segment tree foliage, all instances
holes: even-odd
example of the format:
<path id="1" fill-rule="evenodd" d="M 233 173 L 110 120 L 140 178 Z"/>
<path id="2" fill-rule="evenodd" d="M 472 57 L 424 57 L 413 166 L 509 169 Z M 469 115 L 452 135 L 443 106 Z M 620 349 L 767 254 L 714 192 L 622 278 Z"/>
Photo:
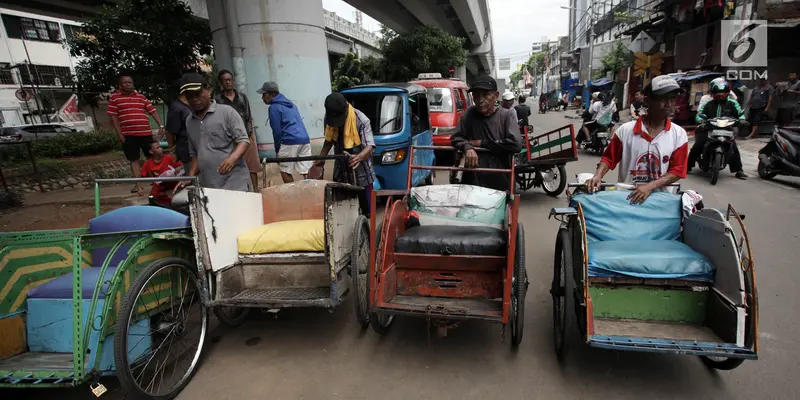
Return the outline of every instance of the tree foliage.
<path id="1" fill-rule="evenodd" d="M 407 81 L 416 77 L 421 73 L 441 73 L 444 77 L 449 74 L 448 70 L 450 66 L 459 67 L 466 64 L 465 39 L 451 35 L 435 27 L 422 25 L 410 31 L 389 39 L 383 48 L 382 46 L 384 79 L 391 81 Z"/>
<path id="2" fill-rule="evenodd" d="M 361 67 L 361 61 L 355 53 L 348 52 L 339 62 L 337 67 L 333 74 L 332 90 L 338 91 L 358 85 L 363 81 L 364 77 Z"/>
<path id="3" fill-rule="evenodd" d="M 362 83 L 368 84 L 369 83 L 378 83 L 384 80 L 383 65 L 382 59 L 371 56 L 368 56 L 361 59 L 361 70 L 363 74 Z"/>
<path id="4" fill-rule="evenodd" d="M 165 101 L 169 98 L 168 88 L 184 73 L 190 71 L 199 71 L 202 55 L 211 53 L 211 35 L 207 22 L 194 17 L 188 6 L 180 0 L 122 0 L 112 7 L 103 7 L 99 13 L 87 21 L 73 37 L 66 39 L 72 56 L 82 58 L 76 67 L 77 78 L 82 91 L 97 95 L 106 93 L 117 85 L 119 71 L 131 71 L 137 90 L 149 98 Z"/>
<path id="5" fill-rule="evenodd" d="M 633 56 L 629 49 L 624 46 L 621 41 L 616 41 L 606 55 L 601 58 L 601 68 L 595 72 L 593 79 L 597 79 L 605 77 L 610 72 L 613 74 L 623 68 L 629 68 L 632 64 Z"/>

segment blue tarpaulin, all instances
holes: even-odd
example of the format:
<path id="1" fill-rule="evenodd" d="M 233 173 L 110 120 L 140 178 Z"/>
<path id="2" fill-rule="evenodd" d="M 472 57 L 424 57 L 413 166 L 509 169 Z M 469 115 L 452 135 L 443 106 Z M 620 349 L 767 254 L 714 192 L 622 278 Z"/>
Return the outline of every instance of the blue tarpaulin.
<path id="1" fill-rule="evenodd" d="M 684 75 L 675 79 L 679 82 L 686 81 L 690 81 L 700 79 L 706 79 L 718 77 L 724 74 L 717 72 L 712 72 L 702 72 L 690 75 Z"/>
<path id="2" fill-rule="evenodd" d="M 598 80 L 590 82 L 589 84 L 593 87 L 598 87 L 607 85 L 613 83 L 613 80 L 606 78 L 602 78 Z"/>

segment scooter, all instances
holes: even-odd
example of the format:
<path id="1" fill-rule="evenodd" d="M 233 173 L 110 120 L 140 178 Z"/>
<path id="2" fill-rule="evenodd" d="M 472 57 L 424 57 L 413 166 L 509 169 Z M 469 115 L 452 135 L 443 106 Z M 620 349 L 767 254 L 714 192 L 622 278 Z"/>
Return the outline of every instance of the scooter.
<path id="1" fill-rule="evenodd" d="M 771 179 L 778 175 L 796 176 L 800 176 L 800 126 L 780 128 L 776 126 L 771 139 L 759 152 L 759 161 L 757 169 L 759 177 L 766 180 Z"/>
<path id="2" fill-rule="evenodd" d="M 707 121 L 701 125 L 699 129 L 705 129 L 708 133 L 708 139 L 705 143 L 698 163 L 702 171 L 711 173 L 711 184 L 716 186 L 719 176 L 719 172 L 725 169 L 728 163 L 728 158 L 733 150 L 733 143 L 735 136 L 734 127 L 738 125 L 744 125 L 734 118 L 728 117 L 717 117 Z"/>
<path id="3" fill-rule="evenodd" d="M 614 124 L 614 123 L 607 125 L 599 125 L 598 128 L 590 132 L 590 137 L 581 143 L 581 146 L 586 150 L 592 151 L 599 155 L 602 155 L 610 140 L 610 131 Z"/>

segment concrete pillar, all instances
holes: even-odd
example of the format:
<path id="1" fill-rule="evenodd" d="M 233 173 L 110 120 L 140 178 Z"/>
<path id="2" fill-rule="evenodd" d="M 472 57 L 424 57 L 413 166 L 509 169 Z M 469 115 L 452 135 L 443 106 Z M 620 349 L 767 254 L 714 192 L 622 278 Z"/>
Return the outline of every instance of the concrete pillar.
<path id="1" fill-rule="evenodd" d="M 466 82 L 467 80 L 467 72 L 466 65 L 460 67 L 456 67 L 455 73 L 453 77 L 462 80 Z"/>
<path id="2" fill-rule="evenodd" d="M 324 27 L 322 0 L 239 0 L 236 4 L 241 42 L 243 49 L 242 57 L 247 77 L 247 88 L 246 93 L 251 100 L 251 107 L 257 132 L 260 156 L 274 154 L 273 136 L 267 122 L 268 110 L 256 92 L 265 81 L 273 81 L 278 84 L 282 93 L 297 105 L 315 150 L 322 146 L 324 132 L 324 99 L 331 91 L 330 72 Z"/>
<path id="3" fill-rule="evenodd" d="M 230 44 L 225 13 L 224 0 L 207 0 L 207 4 L 209 23 L 212 36 L 212 43 L 214 51 L 214 59 L 218 70 L 233 70 L 233 66 L 232 62 Z"/>

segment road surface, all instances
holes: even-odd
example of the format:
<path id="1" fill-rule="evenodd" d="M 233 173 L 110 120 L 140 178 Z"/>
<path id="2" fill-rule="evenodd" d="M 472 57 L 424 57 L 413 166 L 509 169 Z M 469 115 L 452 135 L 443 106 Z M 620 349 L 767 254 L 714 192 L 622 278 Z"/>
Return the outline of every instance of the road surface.
<path id="1" fill-rule="evenodd" d="M 800 312 L 800 292 L 796 288 L 800 280 L 800 245 L 798 223 L 800 216 L 800 181 L 788 179 L 765 183 L 755 175 L 755 143 L 749 143 L 743 152 L 750 179 L 742 182 L 725 171 L 716 186 L 710 186 L 707 176 L 695 174 L 681 182 L 683 188 L 692 188 L 705 196 L 705 206 L 724 208 L 730 202 L 745 215 L 755 259 L 760 300 L 760 361 L 748 361 L 734 371 L 708 371 L 696 357 L 608 351 L 587 348 L 575 342 L 566 363 L 559 365 L 553 351 L 551 301 L 548 291 L 552 274 L 553 250 L 558 222 L 546 219 L 550 208 L 565 205 L 566 197 L 550 198 L 537 188 L 523 194 L 520 217 L 526 228 L 527 269 L 531 283 L 527 295 L 524 340 L 518 350 L 511 348 L 509 331 L 504 344 L 500 326 L 482 323 L 468 323 L 450 331 L 447 338 L 437 338 L 426 326 L 424 319 L 398 318 L 385 337 L 359 329 L 350 299 L 334 313 L 321 310 L 285 310 L 276 318 L 262 313 L 237 329 L 217 328 L 213 334 L 220 339 L 208 345 L 201 368 L 178 399 L 268 399 L 272 400 L 373 399 L 391 400 L 428 399 L 650 399 L 702 398 L 707 399 L 796 399 L 800 364 Z M 537 133 L 569 123 L 562 111 L 532 116 Z M 580 160 L 567 166 L 571 181 L 577 172 L 592 172 L 600 157 L 580 152 Z"/>

